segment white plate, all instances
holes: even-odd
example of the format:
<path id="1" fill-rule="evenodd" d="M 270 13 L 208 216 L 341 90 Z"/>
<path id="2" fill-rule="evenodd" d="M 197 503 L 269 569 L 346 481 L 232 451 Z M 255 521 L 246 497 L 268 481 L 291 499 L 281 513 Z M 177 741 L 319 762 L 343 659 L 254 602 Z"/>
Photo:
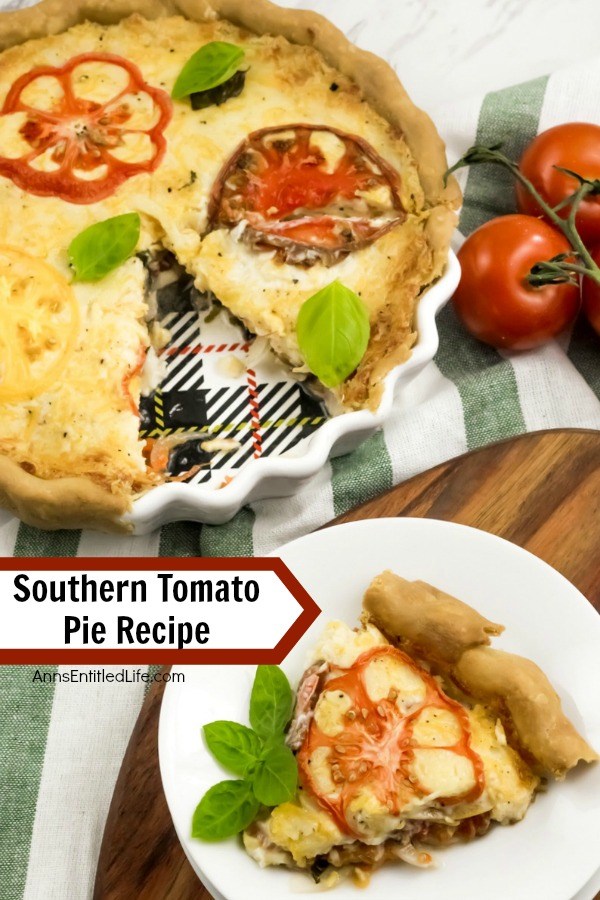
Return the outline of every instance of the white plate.
<path id="1" fill-rule="evenodd" d="M 493 645 L 531 658 L 542 667 L 562 697 L 565 711 L 596 748 L 600 746 L 600 619 L 586 599 L 558 572 L 521 548 L 485 532 L 455 524 L 425 519 L 379 519 L 338 526 L 300 538 L 277 551 L 324 611 L 283 664 L 294 685 L 303 671 L 306 654 L 329 619 L 340 618 L 354 625 L 360 612 L 362 595 L 372 577 L 388 567 L 410 579 L 422 578 L 461 598 L 489 618 L 506 625 L 506 631 Z M 590 900 L 595 892 L 591 880 L 600 864 L 600 765 L 578 767 L 563 783 L 552 783 L 547 793 L 539 795 L 523 821 L 511 827 L 495 827 L 481 840 L 435 852 L 438 868 L 424 871 L 400 864 L 377 871 L 364 897 L 370 900 L 440 900 L 472 900 L 483 896 L 487 900 L 569 900 L 573 897 Z M 201 725 L 221 717 L 246 723 L 254 667 L 182 667 L 187 682 L 167 685 L 160 718 L 159 753 L 164 788 L 177 833 L 196 872 L 227 900 L 259 900 L 298 896 L 298 877 L 283 869 L 261 869 L 245 853 L 236 839 L 211 845 L 189 839 L 193 810 L 206 789 L 225 775 L 202 744 Z M 337 900 L 356 900 L 360 896 L 351 884 L 343 884 L 331 895 Z"/>
<path id="2" fill-rule="evenodd" d="M 460 266 L 454 253 L 450 251 L 446 268 L 441 278 L 425 291 L 418 301 L 416 323 L 417 341 L 408 360 L 395 368 L 385 377 L 383 397 L 376 412 L 365 410 L 351 412 L 329 418 L 309 436 L 292 445 L 287 452 L 246 459 L 240 468 L 217 470 L 224 475 L 235 476 L 232 481 L 219 488 L 220 478 L 210 483 L 167 483 L 154 488 L 133 503 L 133 511 L 124 518 L 132 525 L 136 534 L 145 534 L 170 521 L 197 521 L 213 524 L 221 524 L 231 519 L 244 504 L 266 498 L 288 496 L 294 493 L 321 469 L 329 457 L 342 455 L 355 449 L 382 426 L 392 410 L 396 391 L 407 385 L 434 357 L 438 349 L 439 339 L 435 318 L 438 312 L 452 297 L 460 278 Z M 217 396 L 223 385 L 223 379 L 207 364 L 203 384 Z M 211 334 L 210 342 L 227 343 L 232 339 L 228 331 L 219 335 Z M 269 372 L 263 372 L 262 379 L 269 385 Z M 245 459 L 247 451 L 244 446 L 238 455 Z M 263 448 L 267 451 L 267 443 L 263 434 Z M 227 466 L 234 464 L 228 457 L 225 461 Z M 242 432 L 230 432 L 238 438 Z"/>

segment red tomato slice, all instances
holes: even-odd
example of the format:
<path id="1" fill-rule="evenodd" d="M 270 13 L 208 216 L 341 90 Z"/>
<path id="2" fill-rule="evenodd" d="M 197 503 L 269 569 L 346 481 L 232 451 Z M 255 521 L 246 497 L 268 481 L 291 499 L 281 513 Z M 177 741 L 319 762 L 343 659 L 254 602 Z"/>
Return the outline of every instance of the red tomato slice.
<path id="1" fill-rule="evenodd" d="M 326 126 L 293 124 L 262 129 L 252 133 L 238 147 L 225 164 L 214 184 L 209 211 L 209 229 L 245 224 L 244 239 L 256 246 L 274 246 L 285 251 L 282 255 L 290 262 L 315 262 L 314 253 L 336 258 L 370 243 L 406 218 L 399 196 L 400 180 L 394 169 L 363 139 Z M 325 149 L 327 142 L 334 145 L 328 159 Z"/>
<path id="2" fill-rule="evenodd" d="M 167 93 L 144 82 L 142 74 L 134 64 L 119 56 L 101 53 L 87 53 L 72 58 L 62 67 L 40 66 L 29 71 L 16 80 L 9 91 L 0 115 L 5 116 L 23 112 L 26 117 L 18 132 L 31 149 L 16 158 L 0 155 L 0 173 L 28 192 L 40 196 L 56 196 L 71 203 L 88 204 L 107 198 L 127 179 L 139 173 L 153 171 L 160 164 L 167 146 L 163 131 L 172 116 L 172 103 Z M 73 76 L 77 67 L 92 61 L 122 68 L 126 76 L 126 85 L 106 102 L 101 103 L 77 96 Z M 60 87 L 59 96 L 49 110 L 39 109 L 24 102 L 23 93 L 37 79 L 51 77 Z M 128 135 L 148 135 L 153 151 L 150 158 L 138 161 L 125 161 L 114 155 L 114 151 L 123 145 L 123 138 Z M 149 128 L 127 127 L 134 112 L 127 100 L 130 95 L 148 96 L 154 110 L 154 120 Z M 44 154 L 49 161 L 49 171 L 36 168 L 35 163 Z"/>
<path id="3" fill-rule="evenodd" d="M 333 736 L 323 733 L 313 717 L 307 735 L 297 757 L 302 784 L 329 813 L 343 832 L 359 836 L 348 821 L 348 807 L 366 786 L 393 815 L 400 815 L 404 800 L 429 793 L 410 772 L 410 765 L 416 750 L 423 749 L 412 735 L 415 722 L 423 710 L 432 708 L 452 712 L 460 735 L 456 743 L 443 749 L 467 758 L 473 766 L 474 786 L 460 796 L 438 797 L 438 801 L 445 804 L 474 800 L 481 794 L 484 784 L 483 763 L 471 746 L 468 714 L 462 705 L 446 696 L 433 677 L 416 665 L 412 659 L 395 647 L 381 646 L 363 653 L 349 669 L 340 669 L 340 675 L 326 682 L 323 691 L 338 691 L 350 698 L 352 704 L 345 714 L 344 730 Z M 393 696 L 374 702 L 369 695 L 365 681 L 365 671 L 372 660 L 390 655 L 416 673 L 425 685 L 424 697 L 406 713 L 401 712 Z M 332 782 L 336 784 L 337 792 L 326 794 L 316 785 L 310 766 L 311 758 L 320 747 L 329 750 L 327 762 Z"/>

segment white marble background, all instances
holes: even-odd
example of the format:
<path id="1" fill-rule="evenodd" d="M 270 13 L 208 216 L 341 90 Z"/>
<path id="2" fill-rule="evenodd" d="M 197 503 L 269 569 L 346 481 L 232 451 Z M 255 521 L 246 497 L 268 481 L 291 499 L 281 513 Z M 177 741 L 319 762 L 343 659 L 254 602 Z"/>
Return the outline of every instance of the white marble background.
<path id="1" fill-rule="evenodd" d="M 384 56 L 392 63 L 414 102 L 431 113 L 447 102 L 474 94 L 478 95 L 551 72 L 563 66 L 595 56 L 600 52 L 600 0 L 277 0 L 281 5 L 298 8 L 309 8 L 326 15 L 358 45 Z"/>

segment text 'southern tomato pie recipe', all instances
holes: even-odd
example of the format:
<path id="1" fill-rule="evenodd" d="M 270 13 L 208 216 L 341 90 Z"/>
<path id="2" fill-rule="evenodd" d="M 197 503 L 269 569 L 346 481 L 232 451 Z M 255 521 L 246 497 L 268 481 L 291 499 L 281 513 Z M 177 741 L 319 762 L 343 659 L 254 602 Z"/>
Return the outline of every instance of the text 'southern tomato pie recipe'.
<path id="1" fill-rule="evenodd" d="M 373 871 L 385 863 L 402 862 L 425 868 L 435 863 L 435 849 L 483 836 L 496 824 L 507 825 L 520 821 L 548 779 L 561 779 L 581 761 L 598 761 L 598 755 L 564 714 L 559 697 L 541 669 L 531 660 L 490 647 L 490 639 L 505 630 L 461 601 L 422 581 L 410 582 L 387 570 L 373 579 L 364 596 L 361 626 L 354 629 L 340 621 L 329 622 L 309 658 L 309 665 L 298 685 L 294 714 L 285 740 L 298 759 L 299 784 L 294 797 L 270 810 L 262 809 L 243 834 L 245 849 L 262 866 L 284 866 L 311 874 L 321 887 L 332 887 L 348 874 L 364 887 Z"/>
<path id="2" fill-rule="evenodd" d="M 98 0 L 98 24 L 89 3 L 78 13 L 73 5 L 46 0 L 36 7 L 0 17 L 0 291 L 0 502 L 30 523 L 44 527 L 126 528 L 120 518 L 135 497 L 170 477 L 139 435 L 139 394 L 161 382 L 157 357 L 168 338 L 157 325 L 150 286 L 164 262 L 188 273 L 203 296 L 215 298 L 253 334 L 265 338 L 276 355 L 301 378 L 309 374 L 295 330 L 302 304 L 336 280 L 360 298 L 369 320 L 370 337 L 358 366 L 329 391 L 312 379 L 315 388 L 345 409 L 376 408 L 385 374 L 408 357 L 415 338 L 415 308 L 420 292 L 443 272 L 459 197 L 455 183 L 444 184 L 445 157 L 442 143 L 429 119 L 412 105 L 392 71 L 382 61 L 351 46 L 335 28 L 315 14 L 280 9 L 265 2 L 123 2 L 116 8 Z M 136 253 L 93 284 L 74 278 L 67 251 L 74 239 L 93 224 L 127 213 L 138 213 L 142 224 Z M 242 49 L 243 65 L 232 87 L 198 103 L 172 98 L 173 88 L 186 62 L 202 47 L 217 40 Z"/>

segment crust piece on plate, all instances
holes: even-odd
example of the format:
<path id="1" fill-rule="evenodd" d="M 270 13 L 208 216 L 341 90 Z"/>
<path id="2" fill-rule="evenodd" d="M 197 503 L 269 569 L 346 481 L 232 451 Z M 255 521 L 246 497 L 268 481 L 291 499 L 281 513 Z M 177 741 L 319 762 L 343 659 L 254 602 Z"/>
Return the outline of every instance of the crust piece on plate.
<path id="1" fill-rule="evenodd" d="M 411 582 L 390 571 L 385 571 L 371 582 L 365 594 L 363 605 L 365 619 L 372 622 L 388 636 L 408 645 L 408 650 L 440 665 L 455 663 L 468 648 L 490 644 L 490 636 L 497 635 L 504 630 L 502 626 L 489 621 L 465 603 L 422 581 Z"/>
<path id="2" fill-rule="evenodd" d="M 563 711 L 560 698 L 541 669 L 529 659 L 488 647 L 476 647 L 466 651 L 452 669 L 451 678 L 472 697 L 506 710 L 519 743 L 528 756 L 532 757 L 542 771 L 560 779 L 581 760 L 588 762 L 600 759 L 598 755 L 578 732 Z"/>
<path id="3" fill-rule="evenodd" d="M 539 773 L 560 779 L 581 760 L 591 762 L 599 759 L 598 755 L 578 732 L 562 710 L 560 698 L 541 669 L 530 660 L 489 647 L 490 637 L 501 633 L 504 627 L 490 622 L 465 603 L 422 582 L 409 582 L 389 571 L 375 578 L 365 593 L 363 620 L 374 625 L 407 648 L 408 652 L 433 662 L 437 670 L 471 698 L 492 708 Z"/>
<path id="4" fill-rule="evenodd" d="M 44 0 L 32 8 L 0 14 L 0 51 L 7 50 L 4 88 L 40 62 L 35 53 L 49 54 L 46 63 L 64 64 L 62 39 L 64 31 L 79 24 L 89 38 L 102 27 L 122 23 L 140 42 L 143 58 L 134 60 L 148 80 L 169 92 L 177 71 L 155 74 L 147 47 L 156 46 L 156 58 L 169 52 L 169 23 L 180 22 L 186 28 L 172 37 L 173 47 L 181 50 L 190 19 L 207 32 L 224 30 L 255 47 L 262 41 L 282 71 L 289 63 L 289 89 L 296 95 L 302 77 L 339 75 L 337 93 L 326 92 L 329 105 L 336 96 L 340 117 L 347 116 L 349 129 L 359 106 L 369 128 L 385 133 L 383 152 L 405 176 L 403 201 L 409 221 L 399 229 L 397 242 L 390 232 L 365 251 L 361 263 L 355 253 L 338 277 L 350 279 L 348 285 L 361 294 L 372 319 L 372 340 L 361 367 L 345 383 L 341 398 L 348 407 L 376 406 L 385 374 L 408 357 L 414 337 L 413 308 L 421 289 L 442 274 L 461 196 L 455 180 L 443 181 L 446 162 L 443 143 L 429 117 L 413 105 L 391 67 L 372 54 L 357 49 L 327 20 L 313 12 L 282 9 L 264 0 L 102 0 L 66 2 L 62 0 Z M 93 221 L 135 209 L 142 214 L 144 230 L 163 243 L 195 277 L 200 288 L 211 290 L 213 282 L 225 296 L 236 293 L 236 277 L 222 270 L 220 243 L 229 241 L 229 231 L 201 232 L 210 188 L 200 176 L 186 195 L 170 187 L 189 182 L 190 136 L 174 130 L 182 115 L 173 118 L 169 159 L 153 173 L 150 190 L 144 174 L 128 180 L 109 199 L 76 208 L 53 196 L 37 198 L 6 181 L 3 208 L 20 209 L 37 241 L 35 255 L 66 271 L 65 248 L 73 236 Z M 29 522 L 48 528 L 91 526 L 119 530 L 125 527 L 120 519 L 136 495 L 157 481 L 146 476 L 134 420 L 120 410 L 121 424 L 129 436 L 121 458 L 129 460 L 112 475 L 94 473 L 94 453 L 85 447 L 84 462 L 52 470 L 28 458 L 24 430 L 14 424 L 29 411 L 10 406 L 7 419 L 15 419 L 0 449 L 3 457 L 22 467 L 23 477 L 3 479 L 0 502 Z M 283 286 L 277 286 L 275 311 L 282 333 L 292 334 L 290 361 L 295 366 L 295 332 L 285 317 L 319 288 L 316 266 L 307 270 L 286 270 Z M 381 303 L 381 282 L 364 274 L 388 258 L 385 288 L 396 301 Z M 249 324 L 265 323 L 255 333 L 274 333 L 268 310 L 255 310 Z M 244 270 L 250 250 L 236 241 L 233 269 Z M 267 283 L 275 277 L 264 261 L 252 264 L 251 274 Z M 5 220 L 10 245 L 20 248 L 15 220 Z M 328 106 L 326 127 L 345 125 Z M 52 46 L 24 45 L 27 40 L 52 36 Z M 224 157 L 209 161 L 218 170 L 234 147 L 219 148 Z M 197 168 L 208 179 L 212 170 L 202 157 Z M 157 20 L 164 19 L 166 34 L 156 38 Z M 59 445 L 55 458 L 68 456 L 69 447 Z M 253 127 L 283 123 L 279 120 L 250 123 Z M 85 316 L 93 306 L 78 296 Z M 157 183 L 158 176 L 171 179 L 168 188 Z M 91 428 L 81 426 L 82 433 L 94 438 Z M 299 273 L 297 290 L 288 284 Z M 384 340 L 391 331 L 399 338 L 394 341 Z M 201 240 L 207 242 L 204 254 L 198 251 Z M 85 45 L 76 52 L 100 49 Z M 280 116 L 286 114 L 285 103 L 280 103 Z M 37 406 L 48 405 L 44 396 Z M 244 318 L 231 302 L 233 312 Z M 78 285 L 75 294 L 86 292 Z"/>
<path id="5" fill-rule="evenodd" d="M 373 871 L 390 860 L 428 868 L 434 861 L 428 849 L 482 837 L 494 823 L 506 826 L 522 820 L 547 774 L 560 779 L 581 759 L 591 762 L 598 757 L 562 713 L 559 697 L 534 662 L 489 648 L 490 638 L 503 630 L 466 604 L 422 581 L 410 582 L 388 571 L 376 577 L 365 593 L 361 628 L 353 628 L 341 621 L 330 621 L 307 659 L 308 666 L 297 687 L 295 709 L 285 742 L 297 754 L 299 793 L 270 811 L 262 810 L 242 835 L 246 850 L 259 864 L 308 871 L 323 888 L 332 887 L 348 875 L 364 887 Z"/>

